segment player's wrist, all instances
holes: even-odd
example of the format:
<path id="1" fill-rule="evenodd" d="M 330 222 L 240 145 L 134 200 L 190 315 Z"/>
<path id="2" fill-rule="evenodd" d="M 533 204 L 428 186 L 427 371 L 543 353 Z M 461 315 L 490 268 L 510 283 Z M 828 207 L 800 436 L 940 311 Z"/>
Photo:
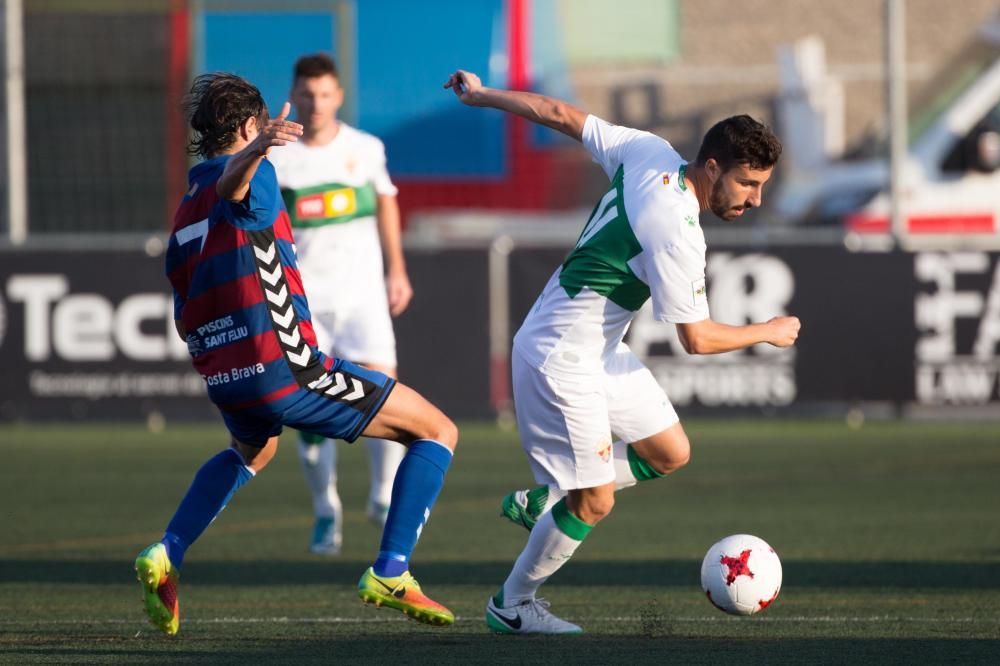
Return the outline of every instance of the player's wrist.
<path id="1" fill-rule="evenodd" d="M 483 86 L 470 92 L 470 104 L 479 107 L 496 107 L 498 103 L 498 93 L 503 92 L 486 86 Z"/>
<path id="2" fill-rule="evenodd" d="M 408 274 L 404 266 L 399 268 L 389 268 L 387 271 L 387 276 L 391 279 L 397 281 L 409 281 Z"/>

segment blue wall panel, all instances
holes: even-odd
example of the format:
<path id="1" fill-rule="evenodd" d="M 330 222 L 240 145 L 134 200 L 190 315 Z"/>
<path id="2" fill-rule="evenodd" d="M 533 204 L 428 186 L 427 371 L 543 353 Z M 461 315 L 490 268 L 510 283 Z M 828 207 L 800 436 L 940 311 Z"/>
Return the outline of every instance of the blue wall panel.
<path id="1" fill-rule="evenodd" d="M 357 126 L 380 137 L 386 143 L 390 172 L 394 177 L 475 180 L 501 178 L 505 175 L 506 153 L 505 122 L 501 112 L 463 107 L 442 85 L 452 71 L 461 67 L 478 73 L 487 85 L 506 87 L 506 19 L 503 0 L 437 0 L 433 3 L 416 3 L 397 0 L 355 3 L 355 63 L 342 63 L 356 68 L 356 88 L 347 90 L 348 104 L 357 109 Z M 235 12 L 210 10 L 200 15 L 200 39 L 195 45 L 197 71 L 231 71 L 251 79 L 260 88 L 272 113 L 277 113 L 288 94 L 293 63 L 302 54 L 319 51 L 336 53 L 337 15 L 333 12 Z"/>
<path id="2" fill-rule="evenodd" d="M 231 71 L 247 78 L 260 88 L 271 114 L 277 114 L 283 102 L 287 100 L 294 62 L 303 54 L 319 51 L 334 52 L 337 17 L 331 13 L 266 13 L 206 12 L 203 16 L 202 62 L 197 65 L 200 72 L 215 71 Z"/>
<path id="3" fill-rule="evenodd" d="M 436 0 L 432 3 L 417 3 L 399 0 L 357 3 L 359 126 L 381 137 L 386 144 L 390 170 L 393 176 L 479 179 L 504 176 L 505 154 L 504 121 L 501 112 L 463 107 L 442 85 L 449 74 L 458 67 L 478 73 L 487 85 L 506 86 L 506 51 L 503 0 Z"/>

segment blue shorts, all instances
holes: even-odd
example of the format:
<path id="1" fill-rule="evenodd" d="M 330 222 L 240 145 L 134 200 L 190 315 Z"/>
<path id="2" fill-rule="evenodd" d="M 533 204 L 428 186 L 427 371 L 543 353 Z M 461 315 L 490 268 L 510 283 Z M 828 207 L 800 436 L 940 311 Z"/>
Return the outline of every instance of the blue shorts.
<path id="1" fill-rule="evenodd" d="M 394 379 L 382 373 L 367 369 L 338 358 L 323 380 L 295 390 L 275 400 L 256 406 L 235 411 L 220 409 L 227 428 L 236 440 L 252 446 L 264 446 L 269 438 L 279 435 L 285 426 L 327 437 L 352 442 L 358 438 L 381 408 L 396 383 Z"/>

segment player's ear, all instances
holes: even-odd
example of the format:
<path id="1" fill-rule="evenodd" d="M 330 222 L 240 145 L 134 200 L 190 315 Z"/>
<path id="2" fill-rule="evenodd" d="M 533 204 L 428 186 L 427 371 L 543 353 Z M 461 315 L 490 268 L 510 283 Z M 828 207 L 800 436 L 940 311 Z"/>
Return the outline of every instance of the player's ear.
<path id="1" fill-rule="evenodd" d="M 256 116 L 250 116 L 240 125 L 239 132 L 242 139 L 247 140 L 249 139 L 254 130 L 258 129 L 258 122 Z"/>
<path id="2" fill-rule="evenodd" d="M 342 105 L 344 100 L 344 89 L 340 86 L 338 81 L 334 94 L 334 105 L 335 111 L 339 109 Z"/>
<path id="3" fill-rule="evenodd" d="M 723 171 L 720 165 L 715 158 L 708 158 L 705 163 L 705 171 L 710 177 L 713 182 L 717 180 L 722 175 Z"/>

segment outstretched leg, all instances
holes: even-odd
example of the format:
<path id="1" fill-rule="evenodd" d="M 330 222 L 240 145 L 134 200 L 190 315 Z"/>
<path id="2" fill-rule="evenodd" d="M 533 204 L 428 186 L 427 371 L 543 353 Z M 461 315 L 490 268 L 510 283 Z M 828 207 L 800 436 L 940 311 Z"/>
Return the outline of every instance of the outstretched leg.
<path id="1" fill-rule="evenodd" d="M 378 556 L 374 564 L 365 573 L 359 582 L 359 596 L 366 602 L 393 607 L 421 622 L 444 625 L 453 623 L 455 617 L 448 609 L 423 595 L 419 585 L 409 572 L 410 557 L 443 484 L 458 438 L 457 428 L 444 414 L 416 392 L 398 383 L 380 411 L 364 431 L 365 436 L 396 440 L 407 446 L 407 451 L 398 469 L 393 483 L 391 500 Z"/>
<path id="2" fill-rule="evenodd" d="M 278 437 L 270 437 L 262 447 L 251 446 L 233 439 L 230 447 L 210 458 L 199 470 L 171 520 L 162 539 L 142 550 L 135 560 L 136 573 L 143 589 L 144 606 L 151 623 L 170 636 L 176 634 L 179 628 L 179 607 L 178 590 L 180 570 L 187 549 L 226 506 L 234 493 L 270 461 L 277 449 Z"/>
<path id="3" fill-rule="evenodd" d="M 535 633 L 552 634 L 581 633 L 580 627 L 557 617 L 548 611 L 548 605 L 535 597 L 540 586 L 570 559 L 594 525 L 609 514 L 614 504 L 614 483 L 609 483 L 598 487 L 569 491 L 568 495 L 554 504 L 551 510 L 543 514 L 531 532 L 528 542 L 518 558 L 510 574 L 497 594 L 487 602 L 486 621 L 489 628 L 498 633 L 523 634 Z"/>

